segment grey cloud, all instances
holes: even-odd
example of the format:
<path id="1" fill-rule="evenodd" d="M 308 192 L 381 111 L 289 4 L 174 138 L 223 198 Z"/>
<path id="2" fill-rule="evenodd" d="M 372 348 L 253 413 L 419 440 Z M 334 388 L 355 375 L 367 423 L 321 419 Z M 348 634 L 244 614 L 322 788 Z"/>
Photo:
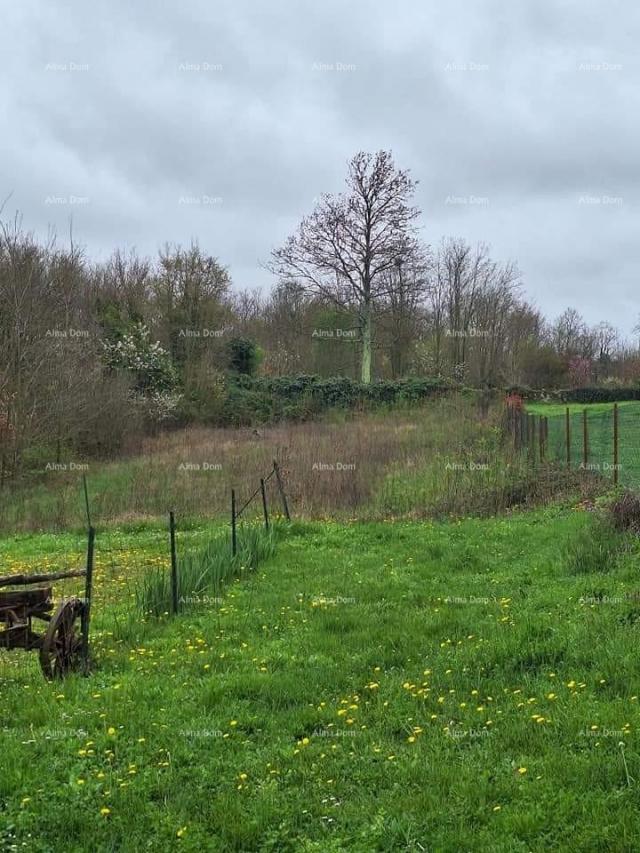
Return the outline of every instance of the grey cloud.
<path id="1" fill-rule="evenodd" d="M 26 0 L 7 8 L 0 43 L 4 87 L 0 91 L 0 197 L 13 190 L 10 207 L 23 211 L 25 224 L 43 235 L 51 223 L 64 235 L 71 214 L 75 233 L 93 257 L 105 257 L 115 246 L 132 246 L 151 254 L 167 240 L 187 242 L 193 237 L 230 267 L 236 286 L 271 286 L 272 280 L 259 263 L 283 240 L 321 192 L 341 190 L 346 160 L 358 149 L 392 148 L 398 162 L 420 180 L 417 199 L 423 210 L 424 238 L 435 244 L 448 233 L 491 243 L 495 256 L 518 260 L 530 298 L 551 315 L 574 303 L 592 323 L 607 318 L 629 333 L 639 312 L 636 302 L 638 210 L 638 65 L 635 42 L 640 12 L 623 2 L 540 1 L 511 4 L 489 0 L 440 4 L 410 0 L 393 3 L 223 0 L 219 2 L 152 3 L 148 0 L 55 4 Z M 50 203 L 73 195 L 83 203 Z"/>

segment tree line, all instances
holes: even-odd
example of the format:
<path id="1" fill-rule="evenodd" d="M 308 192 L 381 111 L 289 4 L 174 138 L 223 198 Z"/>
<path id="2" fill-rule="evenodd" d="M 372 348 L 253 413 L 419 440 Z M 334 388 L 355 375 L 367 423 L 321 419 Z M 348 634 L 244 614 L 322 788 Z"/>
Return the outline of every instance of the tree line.
<path id="1" fill-rule="evenodd" d="M 43 242 L 25 229 L 19 216 L 0 222 L 0 484 L 26 464 L 37 466 L 46 458 L 59 463 L 70 449 L 85 456 L 111 455 L 134 447 L 141 437 L 165 424 L 220 423 L 230 386 L 241 375 L 287 376 L 311 374 L 351 377 L 365 383 L 409 377 L 441 378 L 478 387 L 516 385 L 549 388 L 605 383 L 632 384 L 640 379 L 640 354 L 608 322 L 589 327 L 573 307 L 550 323 L 526 297 L 517 265 L 492 258 L 489 248 L 450 236 L 434 246 L 420 239 L 420 212 L 413 202 L 416 184 L 408 172 L 397 168 L 389 151 L 359 153 L 349 162 L 344 193 L 322 196 L 312 212 L 265 264 L 275 276 L 270 293 L 233 288 L 229 269 L 195 242 L 186 247 L 167 244 L 154 259 L 116 250 L 106 262 L 94 263 L 70 236 L 63 247 L 53 236 Z"/>

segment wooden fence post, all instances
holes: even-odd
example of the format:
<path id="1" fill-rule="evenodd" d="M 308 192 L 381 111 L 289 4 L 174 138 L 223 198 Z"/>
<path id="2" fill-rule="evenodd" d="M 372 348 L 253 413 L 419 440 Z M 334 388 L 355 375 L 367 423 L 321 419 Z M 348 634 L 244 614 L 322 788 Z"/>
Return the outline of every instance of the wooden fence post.
<path id="1" fill-rule="evenodd" d="M 84 660 L 84 670 L 86 676 L 89 670 L 90 650 L 90 642 L 89 638 L 92 592 L 94 558 L 95 530 L 91 525 L 88 530 L 87 557 L 85 581 L 85 591 L 84 604 L 81 619 L 82 641 Z"/>
<path id="2" fill-rule="evenodd" d="M 530 420 L 530 440 L 531 444 L 530 449 L 531 460 L 535 463 L 537 455 L 536 452 L 536 440 L 537 436 L 536 431 L 535 415 L 532 414 L 529 416 Z"/>
<path id="3" fill-rule="evenodd" d="M 231 523 L 232 545 L 232 556 L 236 557 L 237 549 L 236 517 L 236 504 L 235 491 L 233 488 L 231 491 Z"/>
<path id="4" fill-rule="evenodd" d="M 619 451 L 619 427 L 618 404 L 614 402 L 613 411 L 613 460 L 614 466 L 613 477 L 614 485 L 617 485 L 619 478 L 618 473 Z"/>
<path id="5" fill-rule="evenodd" d="M 283 485 L 278 464 L 274 459 L 273 463 L 274 469 L 278 486 L 282 501 L 284 511 L 286 519 L 290 522 L 290 514 L 286 494 Z"/>
<path id="6" fill-rule="evenodd" d="M 570 469 L 571 463 L 571 438 L 570 415 L 570 411 L 567 405 L 565 416 L 565 428 L 566 450 L 566 459 L 567 469 Z"/>
<path id="7" fill-rule="evenodd" d="M 540 414 L 538 421 L 538 436 L 539 454 L 540 462 L 543 462 L 545 457 L 545 450 L 544 427 L 544 417 Z"/>
<path id="8" fill-rule="evenodd" d="M 589 450 L 588 431 L 588 415 L 586 407 L 583 411 L 583 465 L 585 470 L 587 469 L 588 461 Z"/>
<path id="9" fill-rule="evenodd" d="M 170 511 L 169 515 L 170 529 L 171 572 L 171 581 L 172 603 L 173 613 L 177 614 L 179 610 L 178 589 L 178 575 L 175 528 L 175 519 L 174 512 Z"/>
<path id="10" fill-rule="evenodd" d="M 265 524 L 265 528 L 268 532 L 269 528 L 269 520 L 267 502 L 265 483 L 264 478 L 260 478 L 260 484 L 262 496 L 263 510 Z"/>
<path id="11" fill-rule="evenodd" d="M 545 457 L 548 457 L 549 439 L 548 421 L 548 417 L 544 415 L 544 433 L 545 453 Z"/>

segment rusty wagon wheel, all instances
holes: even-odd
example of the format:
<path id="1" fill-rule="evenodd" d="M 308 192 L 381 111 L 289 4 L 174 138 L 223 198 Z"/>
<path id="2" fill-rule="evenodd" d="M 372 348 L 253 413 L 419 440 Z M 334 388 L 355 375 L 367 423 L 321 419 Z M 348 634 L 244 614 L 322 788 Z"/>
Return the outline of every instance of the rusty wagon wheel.
<path id="1" fill-rule="evenodd" d="M 84 604 L 80 599 L 70 598 L 61 601 L 52 617 L 45 634 L 40 652 L 40 663 L 45 678 L 52 680 L 63 677 L 69 672 L 78 668 L 82 660 L 83 643 L 82 634 L 79 628 L 84 610 Z"/>

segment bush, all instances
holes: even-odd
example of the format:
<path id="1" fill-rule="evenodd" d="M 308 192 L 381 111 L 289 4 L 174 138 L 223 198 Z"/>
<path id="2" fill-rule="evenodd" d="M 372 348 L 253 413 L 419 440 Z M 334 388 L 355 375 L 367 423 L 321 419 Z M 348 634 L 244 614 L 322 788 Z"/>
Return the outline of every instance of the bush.
<path id="1" fill-rule="evenodd" d="M 272 400 L 267 395 L 238 386 L 230 385 L 221 410 L 221 417 L 222 425 L 229 426 L 247 426 L 258 423 L 265 423 L 273 419 L 275 413 Z"/>
<path id="2" fill-rule="evenodd" d="M 263 356 L 262 350 L 250 339 L 239 337 L 235 337 L 230 340 L 227 346 L 229 369 L 237 374 L 251 376 L 255 375 Z"/>
<path id="3" fill-rule="evenodd" d="M 393 404 L 401 402 L 417 402 L 421 400 L 433 399 L 457 387 L 440 379 L 425 379 L 415 378 L 366 384 L 342 376 L 325 379 L 318 376 L 302 375 L 294 377 L 264 377 L 253 379 L 244 375 L 236 379 L 238 387 L 273 396 L 277 401 L 298 402 L 304 398 L 320 410 L 331 408 L 350 408 L 370 404 Z"/>
<path id="4" fill-rule="evenodd" d="M 640 388 L 590 387 L 560 391 L 559 393 L 563 402 L 574 403 L 609 403 L 633 400 L 640 400 Z"/>
<path id="5" fill-rule="evenodd" d="M 637 534 L 640 534 L 640 495 L 630 491 L 624 491 L 619 497 L 615 498 L 609 507 L 610 518 L 615 529 L 620 532 L 625 532 L 630 531 Z"/>
<path id="6" fill-rule="evenodd" d="M 640 400 L 640 387 L 587 387 L 581 388 L 548 390 L 539 388 L 535 389 L 528 386 L 511 385 L 506 389 L 507 393 L 516 393 L 530 401 L 542 400 L 560 403 L 607 403 Z"/>

